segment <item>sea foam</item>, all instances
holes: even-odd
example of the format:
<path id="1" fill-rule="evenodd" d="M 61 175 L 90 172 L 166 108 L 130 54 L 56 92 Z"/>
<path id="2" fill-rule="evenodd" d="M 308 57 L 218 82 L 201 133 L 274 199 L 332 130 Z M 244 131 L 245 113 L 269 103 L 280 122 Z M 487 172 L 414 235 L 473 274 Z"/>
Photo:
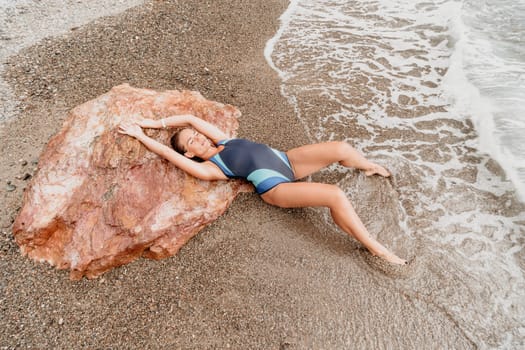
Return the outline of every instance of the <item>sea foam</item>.
<path id="1" fill-rule="evenodd" d="M 313 142 L 332 140 L 347 140 L 369 157 L 381 161 L 392 170 L 403 213 L 398 224 L 404 233 L 401 237 L 389 237 L 388 245 L 395 248 L 404 241 L 417 240 L 423 248 L 418 254 L 440 289 L 434 289 L 416 279 L 399 283 L 408 295 L 432 295 L 428 303 L 440 306 L 480 348 L 517 347 L 524 343 L 525 305 L 525 278 L 520 263 L 525 231 L 525 208 L 516 195 L 521 179 L 515 174 L 525 153 L 511 152 L 504 142 L 514 138 L 501 134 L 501 126 L 511 120 L 515 130 L 522 126 L 522 121 L 507 114 L 501 119 L 502 101 L 522 100 L 511 93 L 514 87 L 520 87 L 521 64 L 519 59 L 510 66 L 497 60 L 487 83 L 475 78 L 484 75 L 474 69 L 488 62 L 476 63 L 472 48 L 484 53 L 498 51 L 486 41 L 474 40 L 465 13 L 477 10 L 475 3 L 448 0 L 434 1 L 387 1 L 305 0 L 292 2 L 281 18 L 281 27 L 266 46 L 265 55 L 269 63 L 279 74 L 282 80 L 281 92 L 291 103 Z M 503 85 L 499 76 L 517 76 L 517 80 Z M 491 80 L 499 87 L 488 95 Z M 499 165 L 503 167 L 516 186 L 507 180 Z M 486 4 L 481 3 L 478 10 L 485 11 Z M 349 194 L 356 189 L 344 188 Z M 505 92 L 503 99 L 496 92 Z"/>

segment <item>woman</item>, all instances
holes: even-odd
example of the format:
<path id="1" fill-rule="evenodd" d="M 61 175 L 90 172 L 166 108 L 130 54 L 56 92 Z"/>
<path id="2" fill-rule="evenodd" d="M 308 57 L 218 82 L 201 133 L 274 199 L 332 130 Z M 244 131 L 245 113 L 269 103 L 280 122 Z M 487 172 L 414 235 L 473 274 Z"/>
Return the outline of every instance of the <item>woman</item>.
<path id="1" fill-rule="evenodd" d="M 367 160 L 352 147 L 344 142 L 331 142 L 308 145 L 281 152 L 274 150 L 267 146 L 240 139 L 229 139 L 223 132 L 213 125 L 192 115 L 179 115 L 159 120 L 143 119 L 130 123 L 122 123 L 119 128 L 119 132 L 136 138 L 151 151 L 166 159 L 182 170 L 202 180 L 226 180 L 230 178 L 245 178 L 252 182 L 263 200 L 270 204 L 285 208 L 325 206 L 329 208 L 334 221 L 342 230 L 362 243 L 373 255 L 378 256 L 393 264 L 406 264 L 407 262 L 389 251 L 369 234 L 343 191 L 335 185 L 294 181 L 305 177 L 336 161 L 346 167 L 354 167 L 365 171 L 366 176 L 377 174 L 386 177 L 391 174 L 384 168 Z M 173 149 L 156 141 L 144 134 L 142 128 L 166 128 L 169 127 L 186 127 L 174 135 L 171 140 Z M 201 162 L 197 162 L 192 158 L 200 158 Z"/>

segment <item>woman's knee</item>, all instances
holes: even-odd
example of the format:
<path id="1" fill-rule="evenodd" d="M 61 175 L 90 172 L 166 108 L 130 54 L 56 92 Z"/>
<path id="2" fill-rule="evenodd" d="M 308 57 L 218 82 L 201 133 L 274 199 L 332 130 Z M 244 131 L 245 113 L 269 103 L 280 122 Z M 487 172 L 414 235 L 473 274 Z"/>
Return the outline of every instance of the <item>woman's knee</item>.
<path id="1" fill-rule="evenodd" d="M 327 185 L 329 186 L 325 193 L 327 198 L 326 203 L 325 201 L 325 206 L 331 209 L 335 209 L 340 208 L 344 206 L 349 202 L 345 192 L 338 186 L 336 185 Z"/>
<path id="2" fill-rule="evenodd" d="M 341 202 L 347 202 L 348 200 L 346 196 L 346 194 L 341 188 L 336 185 L 331 185 L 334 187 L 331 189 L 332 193 L 333 204 L 337 204 L 336 205 L 343 203 Z"/>
<path id="3" fill-rule="evenodd" d="M 348 157 L 349 153 L 354 149 L 351 145 L 344 141 L 335 141 L 333 151 L 341 161 Z"/>

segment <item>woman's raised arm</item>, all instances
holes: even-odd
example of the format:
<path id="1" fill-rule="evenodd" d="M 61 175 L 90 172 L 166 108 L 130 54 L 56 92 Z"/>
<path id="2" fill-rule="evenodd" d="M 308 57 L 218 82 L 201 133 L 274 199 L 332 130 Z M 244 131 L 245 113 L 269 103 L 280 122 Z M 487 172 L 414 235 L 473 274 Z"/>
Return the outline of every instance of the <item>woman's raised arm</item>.
<path id="1" fill-rule="evenodd" d="M 191 126 L 199 132 L 212 140 L 215 144 L 220 141 L 229 138 L 226 134 L 214 125 L 191 114 L 186 114 L 184 115 L 177 115 L 158 120 L 148 119 L 141 119 L 137 121 L 138 125 L 145 128 L 156 128 L 156 129 L 168 127 L 176 127 Z"/>
<path id="2" fill-rule="evenodd" d="M 215 166 L 210 162 L 199 163 L 187 158 L 165 145 L 145 135 L 143 131 L 139 125 L 134 123 L 120 123 L 118 132 L 122 134 L 128 135 L 133 137 L 140 141 L 143 145 L 151 151 L 169 161 L 177 167 L 193 176 L 202 180 L 224 180 L 228 178 Z"/>

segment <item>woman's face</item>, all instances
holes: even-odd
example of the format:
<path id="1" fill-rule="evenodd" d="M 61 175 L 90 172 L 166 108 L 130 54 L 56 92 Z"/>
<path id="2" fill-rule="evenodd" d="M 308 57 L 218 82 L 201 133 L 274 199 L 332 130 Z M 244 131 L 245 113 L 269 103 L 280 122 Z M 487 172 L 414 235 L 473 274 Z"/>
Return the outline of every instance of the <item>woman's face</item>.
<path id="1" fill-rule="evenodd" d="M 179 138 L 179 143 L 185 150 L 185 156 L 191 158 L 195 156 L 202 158 L 210 148 L 212 145 L 210 141 L 207 137 L 193 129 L 188 128 L 181 131 Z"/>

